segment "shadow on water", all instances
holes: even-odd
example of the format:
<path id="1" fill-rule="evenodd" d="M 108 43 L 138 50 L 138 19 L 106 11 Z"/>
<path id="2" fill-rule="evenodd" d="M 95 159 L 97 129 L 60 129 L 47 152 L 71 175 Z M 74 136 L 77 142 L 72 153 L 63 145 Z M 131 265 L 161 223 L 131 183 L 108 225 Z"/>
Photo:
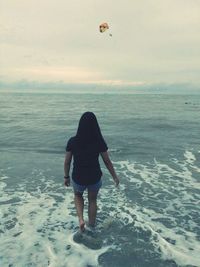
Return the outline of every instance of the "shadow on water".
<path id="1" fill-rule="evenodd" d="M 156 237 L 151 231 L 147 229 L 143 229 L 139 227 L 134 225 L 134 223 L 127 225 L 122 224 L 121 222 L 114 219 L 110 219 L 110 221 L 104 222 L 102 223 L 101 236 L 102 241 L 104 245 L 109 245 L 111 248 L 106 252 L 99 257 L 99 262 L 100 266 L 104 267 L 109 266 L 122 267 L 120 266 L 129 267 L 147 267 L 151 266 L 160 267 L 178 267 L 174 260 L 161 260 L 161 252 L 158 247 L 155 246 L 156 242 Z"/>

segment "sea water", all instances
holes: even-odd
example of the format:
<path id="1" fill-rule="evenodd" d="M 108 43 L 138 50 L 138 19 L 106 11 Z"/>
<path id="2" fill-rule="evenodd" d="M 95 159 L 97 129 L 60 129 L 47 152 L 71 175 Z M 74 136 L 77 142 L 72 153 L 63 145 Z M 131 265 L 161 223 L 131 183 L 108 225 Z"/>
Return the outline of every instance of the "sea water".
<path id="1" fill-rule="evenodd" d="M 87 267 L 91 266 L 114 267 L 155 267 L 200 266 L 200 123 L 200 96 L 112 94 L 24 93 L 0 93 L 0 267 L 27 267 L 31 266 L 44 267 Z M 73 238 L 79 227 L 74 206 L 72 187 L 66 188 L 63 184 L 63 162 L 67 140 L 76 133 L 77 127 L 81 114 L 86 111 L 95 112 L 108 147 L 110 156 L 120 180 L 120 188 L 115 188 L 110 174 L 100 158 L 103 175 L 103 186 L 99 193 L 97 223 L 94 239 L 100 241 L 101 246 L 90 246 L 88 242 L 77 242 Z M 85 205 L 84 216 L 87 221 L 87 196 L 85 195 Z"/>

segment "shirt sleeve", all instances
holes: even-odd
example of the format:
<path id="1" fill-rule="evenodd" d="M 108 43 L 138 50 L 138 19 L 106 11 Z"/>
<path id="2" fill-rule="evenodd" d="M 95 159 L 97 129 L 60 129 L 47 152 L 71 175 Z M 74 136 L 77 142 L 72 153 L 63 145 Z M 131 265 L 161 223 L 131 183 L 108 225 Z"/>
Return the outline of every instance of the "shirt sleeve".
<path id="1" fill-rule="evenodd" d="M 67 143 L 66 148 L 66 153 L 68 151 L 72 151 L 72 139 L 70 138 Z"/>
<path id="2" fill-rule="evenodd" d="M 106 152 L 108 149 L 108 147 L 105 141 L 106 140 L 102 140 L 99 145 L 99 152 Z"/>

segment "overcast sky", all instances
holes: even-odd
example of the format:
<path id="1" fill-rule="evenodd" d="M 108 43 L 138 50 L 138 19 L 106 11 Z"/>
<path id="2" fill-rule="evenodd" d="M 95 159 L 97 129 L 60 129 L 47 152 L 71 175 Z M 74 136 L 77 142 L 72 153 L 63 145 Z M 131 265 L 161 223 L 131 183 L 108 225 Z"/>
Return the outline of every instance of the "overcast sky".
<path id="1" fill-rule="evenodd" d="M 0 80 L 4 82 L 14 82 L 22 80 L 42 82 L 88 83 L 136 85 L 160 83 L 183 83 L 200 84 L 200 0 L 105 0 L 0 0 Z M 111 28 L 106 32 L 99 33 L 99 24 L 103 22 L 107 22 Z"/>

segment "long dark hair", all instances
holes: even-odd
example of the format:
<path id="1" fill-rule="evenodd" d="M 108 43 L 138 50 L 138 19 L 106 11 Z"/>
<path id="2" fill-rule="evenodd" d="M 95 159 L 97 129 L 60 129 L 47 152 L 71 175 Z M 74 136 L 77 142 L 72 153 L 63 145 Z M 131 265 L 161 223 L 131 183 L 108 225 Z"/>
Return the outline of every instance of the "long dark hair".
<path id="1" fill-rule="evenodd" d="M 94 113 L 92 112 L 86 111 L 88 112 L 83 113 L 79 121 L 78 130 L 77 128 L 76 139 L 79 146 L 83 147 L 90 143 L 103 142 L 105 142 L 100 129 L 97 119 Z"/>

